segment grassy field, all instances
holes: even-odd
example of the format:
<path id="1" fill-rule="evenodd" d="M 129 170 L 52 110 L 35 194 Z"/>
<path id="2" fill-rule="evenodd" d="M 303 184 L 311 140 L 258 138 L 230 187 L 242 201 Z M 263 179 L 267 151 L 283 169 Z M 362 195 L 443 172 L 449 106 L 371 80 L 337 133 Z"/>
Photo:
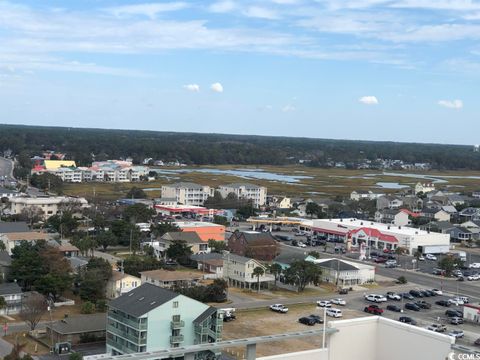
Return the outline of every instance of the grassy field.
<path id="1" fill-rule="evenodd" d="M 337 195 L 345 196 L 355 189 L 360 190 L 369 190 L 386 193 L 396 191 L 392 189 L 383 189 L 378 186 L 378 182 L 398 183 L 402 185 L 411 186 L 420 181 L 428 181 L 420 177 L 391 176 L 379 171 L 367 170 L 324 169 L 299 166 L 263 166 L 259 167 L 249 166 L 210 166 L 208 167 L 198 167 L 198 169 L 217 169 L 222 170 L 243 169 L 262 170 L 270 173 L 293 176 L 297 175 L 306 177 L 294 183 L 289 183 L 282 181 L 277 181 L 253 179 L 246 179 L 242 177 L 226 174 L 213 174 L 201 172 L 175 173 L 153 182 L 116 184 L 102 183 L 65 184 L 65 193 L 69 195 L 81 196 L 91 199 L 96 195 L 97 199 L 113 200 L 124 196 L 132 186 L 148 189 L 159 189 L 147 192 L 148 196 L 152 198 L 160 196 L 160 189 L 162 185 L 179 181 L 188 181 L 215 187 L 221 184 L 233 182 L 250 182 L 268 187 L 268 194 L 279 194 L 298 197 L 333 197 Z M 450 171 L 440 172 L 436 171 L 422 172 L 415 172 L 417 174 L 439 178 L 449 182 L 438 184 L 439 189 L 446 186 L 453 190 L 462 191 L 478 190 L 480 186 L 480 179 L 464 178 L 470 176 L 480 177 L 480 172 L 468 171 Z M 413 171 L 394 172 L 402 175 L 413 173 Z"/>

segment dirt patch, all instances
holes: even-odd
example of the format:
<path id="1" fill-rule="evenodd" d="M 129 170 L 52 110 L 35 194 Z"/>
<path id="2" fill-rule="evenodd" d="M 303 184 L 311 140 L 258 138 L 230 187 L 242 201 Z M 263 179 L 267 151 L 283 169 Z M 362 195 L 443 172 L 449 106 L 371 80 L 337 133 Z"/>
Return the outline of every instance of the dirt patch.
<path id="1" fill-rule="evenodd" d="M 299 305 L 289 305 L 289 311 L 286 315 L 273 312 L 267 309 L 243 310 L 237 311 L 237 320 L 224 324 L 223 335 L 223 340 L 269 335 L 312 329 L 321 329 L 319 324 L 311 327 L 301 324 L 297 321 L 300 317 L 315 314 L 323 317 L 323 309 L 311 304 L 303 304 Z M 257 345 L 257 356 L 267 356 L 290 352 L 300 351 L 313 349 L 321 347 L 322 339 L 322 335 L 305 338 L 267 343 Z M 345 309 L 342 308 L 344 319 L 357 317 L 363 315 L 360 311 Z M 246 349 L 240 348 L 230 348 L 230 353 L 236 357 L 238 352 L 240 359 Z M 327 321 L 334 319 L 327 317 Z"/>

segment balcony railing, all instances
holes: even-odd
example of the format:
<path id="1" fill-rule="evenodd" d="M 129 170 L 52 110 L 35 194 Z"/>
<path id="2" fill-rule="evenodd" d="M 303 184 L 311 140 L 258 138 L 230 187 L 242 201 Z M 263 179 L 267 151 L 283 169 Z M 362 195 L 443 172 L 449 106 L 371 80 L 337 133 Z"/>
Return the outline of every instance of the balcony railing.
<path id="1" fill-rule="evenodd" d="M 109 339 L 107 339 L 107 345 L 108 345 L 114 348 L 124 354 L 134 353 L 139 352 L 139 348 L 133 349 L 132 348 Z"/>
<path id="2" fill-rule="evenodd" d="M 179 335 L 175 336 L 170 336 L 170 342 L 171 344 L 180 343 L 184 341 L 184 336 L 182 335 Z"/>
<path id="3" fill-rule="evenodd" d="M 123 324 L 130 326 L 138 330 L 146 330 L 147 328 L 147 323 L 142 323 L 138 320 L 129 319 L 126 317 L 112 312 L 108 312 L 108 317 L 122 323 Z"/>
<path id="4" fill-rule="evenodd" d="M 185 326 L 185 322 L 182 320 L 178 321 L 171 321 L 171 329 L 176 329 L 183 328 Z"/>
<path id="5" fill-rule="evenodd" d="M 111 325 L 107 325 L 107 331 L 130 341 L 136 344 L 145 345 L 146 343 L 146 338 L 140 338 L 140 334 L 139 336 L 135 336 L 133 333 L 124 331 Z"/>

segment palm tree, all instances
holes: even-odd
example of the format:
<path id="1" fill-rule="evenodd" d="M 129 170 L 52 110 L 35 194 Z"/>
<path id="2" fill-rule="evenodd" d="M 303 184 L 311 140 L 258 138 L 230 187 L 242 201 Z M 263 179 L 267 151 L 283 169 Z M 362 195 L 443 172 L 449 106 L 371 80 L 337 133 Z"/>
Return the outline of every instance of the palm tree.
<path id="1" fill-rule="evenodd" d="M 260 276 L 263 276 L 265 272 L 263 268 L 261 267 L 258 267 L 254 268 L 252 273 L 252 277 L 256 276 L 257 277 L 258 291 L 259 293 L 260 289 Z"/>
<path id="2" fill-rule="evenodd" d="M 281 265 L 277 263 L 274 263 L 270 265 L 269 270 L 272 275 L 274 275 L 274 285 L 276 288 L 276 283 L 279 275 L 281 274 L 282 270 L 282 269 Z"/>

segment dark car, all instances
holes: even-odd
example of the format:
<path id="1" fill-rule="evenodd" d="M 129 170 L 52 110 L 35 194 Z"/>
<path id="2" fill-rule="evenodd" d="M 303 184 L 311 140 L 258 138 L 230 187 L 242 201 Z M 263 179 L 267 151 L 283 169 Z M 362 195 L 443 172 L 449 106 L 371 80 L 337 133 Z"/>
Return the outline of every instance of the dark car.
<path id="1" fill-rule="evenodd" d="M 450 303 L 446 300 L 439 300 L 435 302 L 435 304 L 440 306 L 449 307 L 450 305 Z"/>
<path id="2" fill-rule="evenodd" d="M 406 303 L 404 307 L 405 307 L 405 309 L 416 311 L 420 311 L 421 308 L 417 305 L 413 303 Z"/>
<path id="3" fill-rule="evenodd" d="M 312 326 L 316 324 L 316 322 L 313 318 L 309 317 L 302 317 L 297 320 L 302 324 L 306 324 L 304 325 Z"/>
<path id="4" fill-rule="evenodd" d="M 315 323 L 322 324 L 323 324 L 324 321 L 323 320 L 320 316 L 313 314 L 312 314 L 309 316 L 307 316 L 315 321 Z"/>
<path id="5" fill-rule="evenodd" d="M 404 323 L 412 325 L 416 325 L 418 323 L 415 320 L 410 317 L 404 316 L 403 316 L 399 318 L 399 321 Z"/>
<path id="6" fill-rule="evenodd" d="M 479 338 L 474 341 L 474 345 L 480 346 L 480 338 Z"/>
<path id="7" fill-rule="evenodd" d="M 343 295 L 348 294 L 348 288 L 340 288 L 338 292 Z"/>
<path id="8" fill-rule="evenodd" d="M 387 260 L 387 258 L 383 257 L 379 257 L 375 258 L 374 262 L 377 263 L 385 263 Z"/>
<path id="9" fill-rule="evenodd" d="M 227 314 L 229 315 L 226 314 L 223 318 L 224 323 L 225 322 L 229 322 L 234 320 L 236 319 L 236 315 L 232 313 Z"/>
<path id="10" fill-rule="evenodd" d="M 416 305 L 423 309 L 429 309 L 431 308 L 431 304 L 422 300 L 415 302 L 415 306 Z"/>
<path id="11" fill-rule="evenodd" d="M 389 305 L 385 308 L 388 310 L 396 312 L 401 312 L 401 308 L 399 306 L 395 305 Z"/>
<path id="12" fill-rule="evenodd" d="M 411 294 L 407 293 L 404 293 L 400 294 L 404 299 L 413 300 L 414 300 L 414 298 Z"/>
<path id="13" fill-rule="evenodd" d="M 370 256 L 373 257 L 378 257 L 379 255 L 379 253 L 374 251 L 370 253 Z"/>
<path id="14" fill-rule="evenodd" d="M 376 315 L 381 315 L 383 313 L 383 309 L 380 308 L 376 305 L 370 305 L 364 308 L 364 312 L 365 312 Z"/>
<path id="15" fill-rule="evenodd" d="M 431 290 L 426 289 L 422 291 L 426 292 L 429 296 L 436 296 L 437 294 Z"/>
<path id="16" fill-rule="evenodd" d="M 448 309 L 445 311 L 445 315 L 448 317 L 459 317 L 463 318 L 463 313 L 461 311 L 453 309 Z"/>
<path id="17" fill-rule="evenodd" d="M 420 291 L 416 290 L 410 290 L 409 293 L 411 295 L 414 297 L 420 298 L 424 296 L 423 295 Z"/>
<path id="18" fill-rule="evenodd" d="M 419 291 L 422 295 L 424 297 L 430 297 L 431 295 L 425 290 L 419 290 Z"/>

